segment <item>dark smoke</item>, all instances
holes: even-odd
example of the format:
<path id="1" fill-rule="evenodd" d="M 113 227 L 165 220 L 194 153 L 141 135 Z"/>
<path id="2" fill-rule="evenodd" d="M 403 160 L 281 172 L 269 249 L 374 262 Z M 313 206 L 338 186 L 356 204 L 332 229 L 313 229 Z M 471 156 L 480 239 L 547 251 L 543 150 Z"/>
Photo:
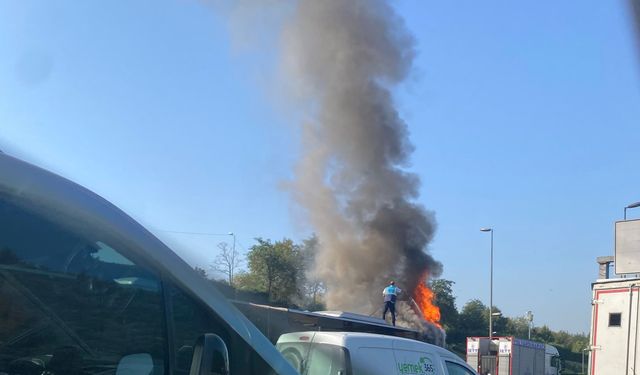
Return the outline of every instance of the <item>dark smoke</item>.
<path id="1" fill-rule="evenodd" d="M 413 148 L 409 141 L 407 126 L 395 108 L 392 91 L 410 72 L 415 54 L 414 41 L 387 0 L 301 0 L 296 2 L 283 30 L 283 50 L 282 63 L 284 79 L 293 83 L 296 94 L 309 104 L 304 110 L 308 120 L 302 126 L 303 155 L 297 167 L 292 189 L 295 200 L 304 210 L 321 243 L 314 271 L 327 285 L 327 308 L 371 314 L 378 311 L 382 303 L 382 289 L 391 278 L 408 293 L 412 293 L 424 272 L 437 277 L 441 272 L 441 265 L 425 252 L 435 230 L 433 215 L 416 202 L 420 183 L 416 175 L 406 171 Z M 413 319 L 407 317 L 404 321 L 413 325 Z"/>
<path id="2" fill-rule="evenodd" d="M 410 75 L 415 54 L 414 39 L 387 0 L 236 0 L 219 9 L 227 8 L 235 38 L 242 44 L 249 40 L 265 40 L 260 28 L 275 19 L 283 22 L 279 88 L 291 89 L 295 114 L 307 119 L 301 123 L 302 155 L 290 186 L 293 197 L 318 236 L 320 248 L 315 260 L 314 278 L 325 281 L 327 309 L 380 315 L 382 303 L 382 290 L 392 278 L 405 292 L 404 301 L 398 302 L 398 323 L 421 330 L 433 342 L 444 342 L 444 332 L 436 326 L 426 323 L 407 302 L 425 272 L 434 277 L 440 276 L 442 265 L 426 253 L 435 229 L 433 214 L 417 203 L 420 181 L 416 175 L 406 171 L 413 148 L 409 140 L 408 127 L 396 111 L 392 91 Z M 281 17 L 273 17 L 273 8 L 282 10 Z"/>

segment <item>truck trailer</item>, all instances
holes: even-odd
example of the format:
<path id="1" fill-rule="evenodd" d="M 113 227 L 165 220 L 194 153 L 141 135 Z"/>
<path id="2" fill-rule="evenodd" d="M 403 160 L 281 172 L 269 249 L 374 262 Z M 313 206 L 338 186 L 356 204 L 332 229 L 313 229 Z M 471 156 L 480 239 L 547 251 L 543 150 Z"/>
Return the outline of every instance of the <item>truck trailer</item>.
<path id="1" fill-rule="evenodd" d="M 599 279 L 592 284 L 593 297 L 592 304 L 591 339 L 591 344 L 589 348 L 589 375 L 622 375 L 638 373 L 638 368 L 640 348 L 638 344 L 639 338 L 640 317 L 639 310 L 640 278 L 624 278 L 608 279 Z"/>
<path id="2" fill-rule="evenodd" d="M 520 339 L 513 337 L 467 337 L 467 363 L 481 375 L 558 375 L 560 368 L 559 354 L 556 348 L 550 345 L 528 340 Z"/>
<path id="3" fill-rule="evenodd" d="M 619 221 L 615 222 L 615 255 L 598 257 L 599 270 L 598 279 L 592 283 L 591 345 L 583 350 L 589 352 L 588 375 L 618 375 L 639 374 L 638 368 L 640 348 L 638 344 L 640 327 L 640 248 L 640 219 Z M 615 272 L 611 274 L 613 264 Z"/>

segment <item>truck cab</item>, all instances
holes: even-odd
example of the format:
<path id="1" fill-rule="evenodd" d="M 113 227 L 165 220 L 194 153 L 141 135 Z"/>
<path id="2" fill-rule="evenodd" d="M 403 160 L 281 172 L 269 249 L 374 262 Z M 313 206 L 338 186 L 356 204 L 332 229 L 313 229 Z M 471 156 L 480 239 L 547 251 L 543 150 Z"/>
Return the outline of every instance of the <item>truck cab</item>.
<path id="1" fill-rule="evenodd" d="M 545 343 L 545 375 L 559 375 L 561 371 L 561 366 L 560 355 L 556 347 Z"/>
<path id="2" fill-rule="evenodd" d="M 77 184 L 0 152 L 0 374 L 30 375 L 151 374 L 296 374 L 296 372 L 265 337 L 208 282 L 195 273 L 193 269 L 137 222 L 107 201 Z"/>

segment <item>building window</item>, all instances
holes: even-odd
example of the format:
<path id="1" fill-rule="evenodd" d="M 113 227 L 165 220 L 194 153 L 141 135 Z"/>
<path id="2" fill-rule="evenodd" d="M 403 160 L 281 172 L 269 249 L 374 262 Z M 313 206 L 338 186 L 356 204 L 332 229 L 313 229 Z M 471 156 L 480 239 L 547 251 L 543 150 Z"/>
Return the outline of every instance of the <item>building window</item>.
<path id="1" fill-rule="evenodd" d="M 610 313 L 609 316 L 609 326 L 612 327 L 620 327 L 621 325 L 621 313 Z"/>

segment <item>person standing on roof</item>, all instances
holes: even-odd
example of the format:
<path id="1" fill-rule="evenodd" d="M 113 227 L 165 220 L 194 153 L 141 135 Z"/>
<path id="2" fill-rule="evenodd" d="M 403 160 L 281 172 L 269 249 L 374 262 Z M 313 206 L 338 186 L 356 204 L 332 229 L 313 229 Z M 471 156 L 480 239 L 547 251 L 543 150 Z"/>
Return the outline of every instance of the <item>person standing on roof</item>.
<path id="1" fill-rule="evenodd" d="M 389 310 L 391 314 L 393 327 L 396 322 L 395 305 L 396 300 L 398 294 L 401 293 L 401 289 L 395 286 L 395 282 L 391 280 L 389 284 L 383 291 L 384 303 L 383 320 L 386 320 L 386 315 Z"/>

